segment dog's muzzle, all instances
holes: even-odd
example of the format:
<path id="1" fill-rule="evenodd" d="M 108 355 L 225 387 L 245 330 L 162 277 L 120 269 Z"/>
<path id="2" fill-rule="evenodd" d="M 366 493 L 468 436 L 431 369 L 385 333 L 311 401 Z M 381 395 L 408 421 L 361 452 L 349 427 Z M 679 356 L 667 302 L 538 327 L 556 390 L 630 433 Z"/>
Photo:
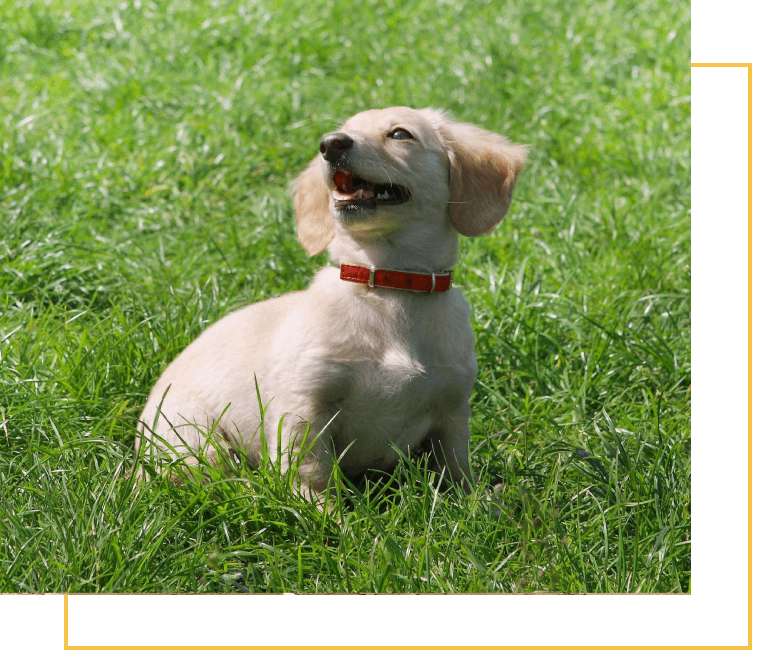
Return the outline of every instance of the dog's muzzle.
<path id="1" fill-rule="evenodd" d="M 379 183 L 365 179 L 359 175 L 345 168 L 349 166 L 347 153 L 351 151 L 354 145 L 354 140 L 347 134 L 343 132 L 332 132 L 322 138 L 319 149 L 322 156 L 329 164 L 333 173 L 332 181 L 335 187 L 332 192 L 336 208 L 360 208 L 373 209 L 381 205 L 397 205 L 407 202 L 411 197 L 410 191 L 405 186 L 389 183 Z"/>

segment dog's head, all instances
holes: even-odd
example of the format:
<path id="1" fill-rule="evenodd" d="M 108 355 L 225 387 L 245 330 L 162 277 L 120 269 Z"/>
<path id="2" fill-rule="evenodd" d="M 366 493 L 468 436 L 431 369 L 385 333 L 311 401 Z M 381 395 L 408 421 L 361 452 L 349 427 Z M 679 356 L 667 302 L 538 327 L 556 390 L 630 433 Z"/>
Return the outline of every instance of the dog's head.
<path id="1" fill-rule="evenodd" d="M 322 138 L 319 147 L 320 152 L 294 183 L 294 202 L 299 240 L 310 256 L 323 251 L 333 239 L 337 224 L 357 240 L 370 241 L 421 222 L 452 228 L 465 236 L 476 236 L 488 233 L 499 223 L 508 210 L 516 180 L 526 158 L 526 147 L 509 143 L 506 138 L 472 125 L 454 122 L 437 110 L 397 107 L 363 112 L 349 119 L 340 130 L 329 133 Z"/>

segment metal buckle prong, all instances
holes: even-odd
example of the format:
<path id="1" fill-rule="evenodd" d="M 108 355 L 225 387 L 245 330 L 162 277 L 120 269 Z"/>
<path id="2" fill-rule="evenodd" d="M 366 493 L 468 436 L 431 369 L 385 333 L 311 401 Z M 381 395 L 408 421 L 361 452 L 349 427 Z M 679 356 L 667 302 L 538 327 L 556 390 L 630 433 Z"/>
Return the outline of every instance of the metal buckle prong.
<path id="1" fill-rule="evenodd" d="M 369 267 L 369 276 L 368 285 L 370 288 L 374 288 L 374 278 L 375 270 L 376 270 L 374 266 L 370 266 L 372 267 Z"/>
<path id="2" fill-rule="evenodd" d="M 432 284 L 431 286 L 430 293 L 434 292 L 436 285 L 436 277 L 435 272 L 431 272 L 432 280 Z"/>

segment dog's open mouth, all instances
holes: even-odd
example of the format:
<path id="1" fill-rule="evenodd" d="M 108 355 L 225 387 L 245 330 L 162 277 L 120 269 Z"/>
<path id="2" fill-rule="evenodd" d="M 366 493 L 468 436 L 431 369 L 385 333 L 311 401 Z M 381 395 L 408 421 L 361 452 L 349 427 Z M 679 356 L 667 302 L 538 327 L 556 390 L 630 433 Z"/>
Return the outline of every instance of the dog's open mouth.
<path id="1" fill-rule="evenodd" d="M 375 183 L 364 179 L 359 176 L 338 169 L 333 176 L 333 181 L 336 186 L 332 193 L 336 207 L 355 206 L 372 209 L 379 205 L 397 205 L 407 202 L 410 198 L 410 193 L 408 189 L 400 185 Z"/>

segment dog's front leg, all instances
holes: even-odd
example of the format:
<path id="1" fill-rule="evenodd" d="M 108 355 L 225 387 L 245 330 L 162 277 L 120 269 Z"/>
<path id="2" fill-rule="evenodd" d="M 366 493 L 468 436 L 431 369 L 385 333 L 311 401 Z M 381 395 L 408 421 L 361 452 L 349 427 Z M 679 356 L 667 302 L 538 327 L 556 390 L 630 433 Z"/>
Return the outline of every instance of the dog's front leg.
<path id="1" fill-rule="evenodd" d="M 446 470 L 447 477 L 460 486 L 466 493 L 470 492 L 474 483 L 469 462 L 469 440 L 470 436 L 469 423 L 469 411 L 467 410 L 445 414 L 441 416 L 437 427 L 430 433 L 429 440 L 431 447 L 433 468 L 439 472 Z"/>

